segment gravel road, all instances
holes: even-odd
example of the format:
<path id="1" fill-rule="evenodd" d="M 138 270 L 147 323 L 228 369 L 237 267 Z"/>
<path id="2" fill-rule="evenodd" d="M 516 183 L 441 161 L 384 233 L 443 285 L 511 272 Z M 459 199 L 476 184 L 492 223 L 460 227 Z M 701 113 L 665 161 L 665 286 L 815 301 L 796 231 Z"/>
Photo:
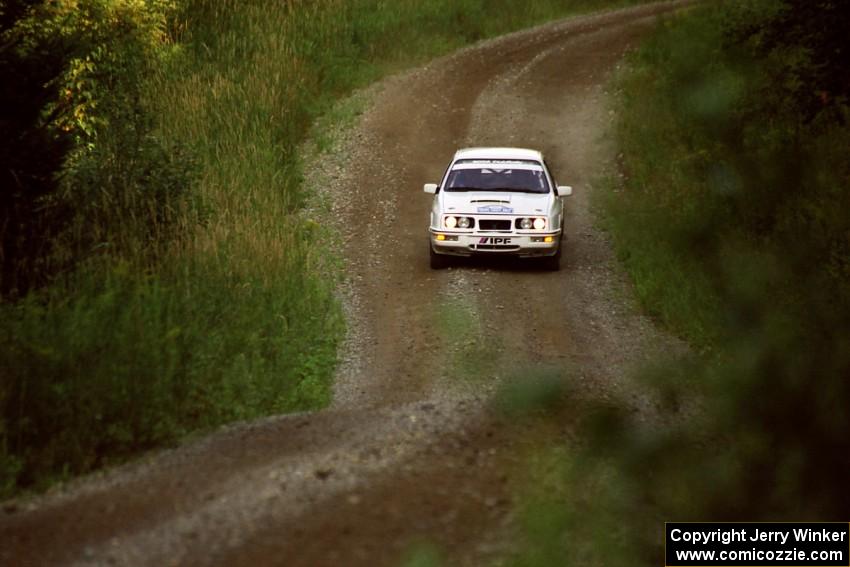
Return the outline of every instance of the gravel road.
<path id="1" fill-rule="evenodd" d="M 430 540 L 456 564 L 476 565 L 509 552 L 515 537 L 514 499 L 524 455 L 531 449 L 524 427 L 508 425 L 491 403 L 501 383 L 530 380 L 559 368 L 585 396 L 628 398 L 640 407 L 642 397 L 628 378 L 630 369 L 658 350 L 676 345 L 636 311 L 604 235 L 593 226 L 589 198 L 599 177 L 614 170 L 614 150 L 604 137 L 612 118 L 605 87 L 623 55 L 665 14 L 683 4 L 663 3 L 565 20 L 486 42 L 380 83 L 357 95 L 366 105 L 355 126 L 341 131 L 332 151 L 315 157 L 307 180 L 330 210 L 314 211 L 338 229 L 348 277 L 341 290 L 350 325 L 337 378 L 334 404 L 327 410 L 236 425 L 124 467 L 93 476 L 31 501 L 6 503 L 0 511 L 0 565 L 397 565 L 413 542 Z M 520 262 L 468 262 L 435 273 L 428 268 L 426 227 L 430 196 L 421 192 L 423 182 L 436 182 L 457 147 L 490 145 L 532 147 L 544 151 L 559 183 L 575 187 L 567 203 L 565 251 L 560 272 L 546 272 Z"/>

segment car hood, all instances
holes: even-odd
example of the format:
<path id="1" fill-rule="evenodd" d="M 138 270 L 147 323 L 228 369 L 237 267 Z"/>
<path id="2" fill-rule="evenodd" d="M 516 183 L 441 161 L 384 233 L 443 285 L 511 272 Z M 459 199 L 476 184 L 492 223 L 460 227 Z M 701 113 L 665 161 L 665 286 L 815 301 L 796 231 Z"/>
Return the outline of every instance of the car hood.
<path id="1" fill-rule="evenodd" d="M 552 204 L 553 195 L 545 194 L 498 192 L 441 192 L 443 211 L 447 213 L 470 214 L 525 214 L 529 215 L 538 214 L 548 214 Z"/>

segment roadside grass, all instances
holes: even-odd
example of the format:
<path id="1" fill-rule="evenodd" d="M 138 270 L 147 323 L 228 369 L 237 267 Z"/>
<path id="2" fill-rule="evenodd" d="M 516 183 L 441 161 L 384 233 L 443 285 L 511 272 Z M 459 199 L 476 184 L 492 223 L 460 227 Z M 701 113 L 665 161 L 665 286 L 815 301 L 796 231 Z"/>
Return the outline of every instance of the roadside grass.
<path id="1" fill-rule="evenodd" d="M 169 17 L 167 34 L 158 26 L 150 38 L 167 42 L 154 67 L 115 68 L 113 78 L 132 71 L 133 98 L 109 101 L 109 91 L 97 92 L 120 128 L 103 128 L 94 151 L 70 170 L 83 185 L 72 187 L 82 198 L 103 197 L 55 237 L 46 286 L 0 303 L 0 498 L 42 489 L 55 482 L 130 458 L 144 450 L 175 443 L 184 435 L 232 421 L 276 413 L 320 408 L 329 403 L 337 346 L 345 327 L 334 291 L 340 264 L 326 261 L 334 253 L 319 244 L 321 229 L 302 212 L 312 196 L 303 185 L 299 148 L 309 128 L 338 98 L 388 73 L 446 53 L 474 41 L 566 15 L 639 2 L 540 0 L 530 3 L 513 0 L 327 1 L 305 3 L 225 0 L 187 0 Z"/>
<path id="2" fill-rule="evenodd" d="M 441 341 L 440 351 L 445 353 L 442 371 L 448 379 L 448 384 L 476 387 L 483 381 L 490 381 L 499 372 L 501 348 L 498 340 L 487 333 L 478 307 L 473 298 L 453 297 L 444 299 L 436 305 L 434 326 L 438 330 Z"/>
<path id="3" fill-rule="evenodd" d="M 625 188 L 621 180 L 609 178 L 599 183 L 600 191 L 594 195 L 595 207 L 604 212 L 598 217 L 600 226 L 613 237 L 618 260 L 629 273 L 635 298 L 645 312 L 661 324 L 684 338 L 697 349 L 708 352 L 719 338 L 726 320 L 709 274 L 702 271 L 699 265 L 701 258 L 690 254 L 677 235 L 671 235 L 670 221 L 661 206 L 656 204 L 635 204 L 642 199 L 651 200 L 653 183 L 670 183 L 663 174 L 656 174 L 654 181 L 640 180 L 630 177 Z M 643 142 L 647 145 L 658 144 L 657 140 L 648 139 Z M 671 159 L 678 159 L 674 149 L 671 153 Z"/>

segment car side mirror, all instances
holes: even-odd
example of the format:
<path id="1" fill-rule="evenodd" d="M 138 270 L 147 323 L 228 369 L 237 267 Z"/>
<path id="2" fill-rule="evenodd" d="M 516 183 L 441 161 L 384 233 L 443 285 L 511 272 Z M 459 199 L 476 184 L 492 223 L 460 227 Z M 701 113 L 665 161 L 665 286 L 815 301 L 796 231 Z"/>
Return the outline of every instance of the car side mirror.
<path id="1" fill-rule="evenodd" d="M 572 193 L 572 187 L 570 186 L 558 186 L 557 189 L 557 195 L 560 197 L 570 196 Z"/>
<path id="2" fill-rule="evenodd" d="M 432 183 L 428 183 L 424 185 L 424 192 L 430 194 L 435 194 L 439 185 Z"/>

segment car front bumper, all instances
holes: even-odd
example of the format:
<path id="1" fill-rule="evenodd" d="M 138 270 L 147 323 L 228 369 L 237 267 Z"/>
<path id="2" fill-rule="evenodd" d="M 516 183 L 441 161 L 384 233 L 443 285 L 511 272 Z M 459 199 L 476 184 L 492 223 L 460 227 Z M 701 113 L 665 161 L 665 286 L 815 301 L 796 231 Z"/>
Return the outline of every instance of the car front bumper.
<path id="1" fill-rule="evenodd" d="M 439 254 L 459 256 L 486 255 L 502 254 L 523 257 L 532 257 L 551 256 L 557 253 L 560 245 L 561 231 L 526 233 L 455 231 L 437 230 L 429 228 L 432 249 Z"/>

